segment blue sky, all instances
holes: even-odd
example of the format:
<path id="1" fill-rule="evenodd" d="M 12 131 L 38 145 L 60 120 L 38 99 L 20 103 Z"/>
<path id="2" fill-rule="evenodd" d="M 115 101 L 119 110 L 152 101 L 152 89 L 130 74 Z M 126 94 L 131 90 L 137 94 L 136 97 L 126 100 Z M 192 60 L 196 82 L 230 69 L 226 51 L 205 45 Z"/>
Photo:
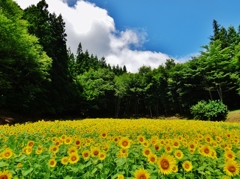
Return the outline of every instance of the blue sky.
<path id="1" fill-rule="evenodd" d="M 90 0 L 90 1 L 103 8 L 108 10 L 109 15 L 114 18 L 117 29 L 122 30 L 126 28 L 135 28 L 145 30 L 147 34 L 147 42 L 142 46 L 148 50 L 159 51 L 174 57 L 181 57 L 200 51 L 202 45 L 206 45 L 209 41 L 209 37 L 213 34 L 212 25 L 213 19 L 217 20 L 219 24 L 227 28 L 232 25 L 237 29 L 240 24 L 240 0 L 231 0 L 229 1 L 223 0 L 152 0 L 148 1 L 144 0 Z"/>
<path id="2" fill-rule="evenodd" d="M 150 66 L 155 68 L 164 63 L 166 59 L 173 58 L 179 61 L 186 61 L 192 56 L 197 54 L 202 50 L 201 46 L 209 44 L 209 38 L 213 33 L 212 23 L 215 18 L 221 26 L 228 28 L 231 24 L 237 30 L 240 23 L 240 0 L 168 0 L 152 0 L 148 1 L 144 0 L 66 0 L 46 0 L 49 5 L 49 11 L 57 13 L 61 13 L 66 23 L 66 31 L 68 35 L 68 46 L 70 46 L 74 53 L 79 42 L 81 42 L 84 49 L 100 57 L 104 56 L 109 64 L 115 65 L 118 64 L 121 66 L 126 65 L 128 70 L 135 73 L 142 65 Z M 36 3 L 40 0 L 33 0 L 29 1 L 23 0 L 16 0 L 23 9 L 32 4 Z"/>

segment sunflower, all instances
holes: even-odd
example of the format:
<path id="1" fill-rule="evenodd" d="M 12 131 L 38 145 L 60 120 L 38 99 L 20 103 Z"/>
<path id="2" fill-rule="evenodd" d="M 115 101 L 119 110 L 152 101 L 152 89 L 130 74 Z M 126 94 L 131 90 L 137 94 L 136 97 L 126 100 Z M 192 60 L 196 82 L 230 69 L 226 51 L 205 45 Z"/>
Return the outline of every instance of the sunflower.
<path id="1" fill-rule="evenodd" d="M 27 146 L 32 147 L 34 146 L 34 141 L 30 141 L 32 140 L 28 141 Z"/>
<path id="2" fill-rule="evenodd" d="M 54 142 L 57 140 L 57 137 L 54 137 L 51 139 L 53 143 Z"/>
<path id="3" fill-rule="evenodd" d="M 110 144 L 108 143 L 107 143 L 102 146 L 102 150 L 105 150 L 103 151 L 108 152 L 110 148 Z"/>
<path id="4" fill-rule="evenodd" d="M 124 175 L 122 174 L 118 174 L 118 178 L 116 179 L 124 179 Z"/>
<path id="5" fill-rule="evenodd" d="M 184 170 L 188 172 L 192 170 L 193 167 L 191 162 L 189 161 L 185 161 L 185 163 L 184 161 L 182 165 Z"/>
<path id="6" fill-rule="evenodd" d="M 67 165 L 69 161 L 69 158 L 67 157 L 63 157 L 62 159 L 61 157 L 61 162 L 63 165 Z"/>
<path id="7" fill-rule="evenodd" d="M 158 143 L 157 142 L 154 146 L 155 150 L 158 151 L 161 149 L 161 145 Z"/>
<path id="8" fill-rule="evenodd" d="M 40 154 L 43 152 L 43 147 L 42 146 L 38 146 L 37 150 L 34 152 L 39 155 Z"/>
<path id="9" fill-rule="evenodd" d="M 78 137 L 77 139 L 75 139 L 74 145 L 78 147 L 82 146 L 81 145 L 81 141 Z"/>
<path id="10" fill-rule="evenodd" d="M 212 148 L 211 154 L 211 158 L 216 159 L 217 159 L 217 152 L 213 149 Z"/>
<path id="11" fill-rule="evenodd" d="M 193 141 L 192 141 L 188 143 L 188 150 L 191 151 L 195 151 L 197 147 L 196 143 Z"/>
<path id="12" fill-rule="evenodd" d="M 56 146 L 59 146 L 63 143 L 61 139 L 58 139 L 54 142 Z"/>
<path id="13" fill-rule="evenodd" d="M 66 137 L 64 140 L 64 143 L 68 145 L 72 143 L 73 141 L 74 140 L 70 137 Z"/>
<path id="14" fill-rule="evenodd" d="M 24 165 L 22 163 L 18 163 L 17 166 L 17 168 L 20 168 Z"/>
<path id="15" fill-rule="evenodd" d="M 172 171 L 175 173 L 179 172 L 178 171 L 178 165 L 174 165 L 176 166 L 173 166 Z"/>
<path id="16" fill-rule="evenodd" d="M 119 138 L 118 136 L 114 136 L 113 139 L 113 140 L 116 144 L 117 142 L 118 144 Z"/>
<path id="17" fill-rule="evenodd" d="M 122 155 L 119 151 L 119 153 L 117 153 L 117 158 L 122 158 L 123 157 L 123 153 Z"/>
<path id="18" fill-rule="evenodd" d="M 54 158 L 50 159 L 48 162 L 48 166 L 52 168 L 54 168 L 56 166 L 57 162 Z"/>
<path id="19" fill-rule="evenodd" d="M 126 149 L 130 147 L 131 143 L 130 145 L 130 141 L 127 137 L 123 137 L 120 139 L 120 143 L 119 143 L 121 147 Z"/>
<path id="20" fill-rule="evenodd" d="M 148 140 L 145 140 L 142 144 L 141 142 L 142 146 L 147 147 L 149 147 L 150 144 Z"/>
<path id="21" fill-rule="evenodd" d="M 25 152 L 28 156 L 29 155 L 32 153 L 32 147 L 27 147 L 25 148 Z"/>
<path id="22" fill-rule="evenodd" d="M 106 132 L 102 132 L 104 133 L 101 133 L 101 138 L 106 138 L 107 137 L 107 133 Z"/>
<path id="23" fill-rule="evenodd" d="M 121 154 L 128 153 L 128 149 L 122 149 L 124 148 L 120 149 L 120 152 Z"/>
<path id="24" fill-rule="evenodd" d="M 0 179 L 11 179 L 12 178 L 12 174 L 7 170 L 2 172 L 0 170 Z"/>
<path id="25" fill-rule="evenodd" d="M 220 136 L 216 136 L 215 139 L 217 142 L 217 143 L 221 143 L 222 142 L 222 138 Z"/>
<path id="26" fill-rule="evenodd" d="M 91 156 L 94 157 L 98 157 L 99 153 L 100 153 L 100 149 L 97 147 L 92 147 L 91 150 Z"/>
<path id="27" fill-rule="evenodd" d="M 170 155 L 166 154 L 162 154 L 157 163 L 158 163 L 158 165 L 159 169 L 162 174 L 166 174 L 167 175 L 172 173 L 173 172 L 172 169 L 176 164 L 176 161 L 174 157 Z"/>
<path id="28" fill-rule="evenodd" d="M 224 165 L 224 169 L 223 169 L 225 173 L 229 176 L 235 176 L 239 174 L 240 167 L 238 163 L 234 160 L 228 160 Z"/>
<path id="29" fill-rule="evenodd" d="M 157 156 L 154 154 L 150 154 L 149 156 L 148 154 L 148 159 L 149 163 L 153 164 L 157 162 Z"/>
<path id="30" fill-rule="evenodd" d="M 181 150 L 177 150 L 174 152 L 174 156 L 178 159 L 179 159 L 179 160 L 183 158 L 184 156 L 183 152 Z"/>
<path id="31" fill-rule="evenodd" d="M 150 140 L 152 145 L 154 146 L 158 141 L 158 136 L 152 136 Z"/>
<path id="32" fill-rule="evenodd" d="M 164 145 L 165 144 L 165 140 L 164 139 L 160 139 L 159 141 L 160 145 Z"/>
<path id="33" fill-rule="evenodd" d="M 10 148 L 6 148 L 3 152 L 3 158 L 4 158 L 8 159 L 12 157 L 13 153 L 11 149 Z"/>
<path id="34" fill-rule="evenodd" d="M 63 140 L 65 140 L 65 139 L 67 136 L 66 135 L 62 135 L 60 138 Z"/>
<path id="35" fill-rule="evenodd" d="M 68 156 L 70 157 L 68 159 L 70 160 L 68 160 L 70 164 L 74 164 L 78 162 L 80 158 L 78 154 L 76 153 L 72 153 Z"/>
<path id="36" fill-rule="evenodd" d="M 166 144 L 168 145 L 165 145 L 164 150 L 165 148 L 165 152 L 170 153 L 172 152 L 173 148 L 170 144 Z"/>
<path id="37" fill-rule="evenodd" d="M 147 157 L 149 155 L 152 153 L 150 148 L 144 148 L 142 154 L 143 152 L 143 155 Z"/>
<path id="38" fill-rule="evenodd" d="M 236 155 L 232 150 L 227 150 L 229 151 L 225 151 L 224 155 L 226 159 L 227 158 L 234 160 L 236 156 Z"/>
<path id="39" fill-rule="evenodd" d="M 99 158 L 100 160 L 104 160 L 106 157 L 106 153 L 102 152 L 99 153 Z"/>
<path id="40" fill-rule="evenodd" d="M 141 135 L 140 134 L 137 138 L 137 140 L 141 143 L 143 143 L 145 141 L 145 137 Z"/>
<path id="41" fill-rule="evenodd" d="M 147 170 L 143 169 L 138 169 L 140 170 L 135 171 L 134 175 L 134 179 L 149 179 L 150 177 L 150 175 Z"/>
<path id="42" fill-rule="evenodd" d="M 212 138 L 211 135 L 210 136 L 209 134 L 205 136 L 205 142 L 210 143 L 212 142 Z"/>
<path id="43" fill-rule="evenodd" d="M 59 147 L 55 145 L 53 145 L 49 147 L 49 151 L 54 153 L 55 154 L 59 151 Z"/>
<path id="44" fill-rule="evenodd" d="M 72 153 L 77 153 L 78 151 L 77 147 L 76 146 L 72 146 L 68 148 L 68 155 L 70 155 Z"/>
<path id="45" fill-rule="evenodd" d="M 172 146 L 175 148 L 179 148 L 180 146 L 180 141 L 178 139 L 174 139 L 172 142 Z"/>
<path id="46" fill-rule="evenodd" d="M 84 150 L 82 153 L 82 155 L 84 159 L 84 160 L 88 160 L 90 156 L 90 151 L 88 150 Z"/>
<path id="47" fill-rule="evenodd" d="M 206 157 L 211 157 L 211 150 L 212 150 L 210 146 L 209 145 L 205 145 L 203 146 L 202 146 L 200 150 L 202 155 L 204 155 Z"/>

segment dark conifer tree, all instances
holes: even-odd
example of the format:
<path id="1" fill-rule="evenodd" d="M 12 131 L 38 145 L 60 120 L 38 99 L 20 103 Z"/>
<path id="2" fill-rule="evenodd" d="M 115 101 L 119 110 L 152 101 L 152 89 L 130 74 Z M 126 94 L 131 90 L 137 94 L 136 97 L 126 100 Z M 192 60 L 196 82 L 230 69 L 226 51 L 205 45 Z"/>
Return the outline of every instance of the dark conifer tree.
<path id="1" fill-rule="evenodd" d="M 47 94 L 46 103 L 49 104 L 47 110 L 54 114 L 59 114 L 65 111 L 69 110 L 69 101 L 72 98 L 71 93 L 71 80 L 70 75 L 68 69 L 68 56 L 67 52 L 66 41 L 65 24 L 61 15 L 51 14 L 48 10 L 48 5 L 45 0 L 41 0 L 37 5 L 33 5 L 25 9 L 24 18 L 30 22 L 29 31 L 30 33 L 36 35 L 39 39 L 40 44 L 42 45 L 48 56 L 52 58 L 52 67 L 50 72 L 51 78 L 51 83 L 46 84 L 46 92 Z"/>

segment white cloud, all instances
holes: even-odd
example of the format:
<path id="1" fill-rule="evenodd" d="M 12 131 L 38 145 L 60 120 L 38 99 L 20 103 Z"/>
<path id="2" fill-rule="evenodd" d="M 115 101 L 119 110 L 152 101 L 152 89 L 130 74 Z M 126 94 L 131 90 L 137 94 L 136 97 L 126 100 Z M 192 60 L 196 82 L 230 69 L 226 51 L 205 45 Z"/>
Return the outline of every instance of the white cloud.
<path id="1" fill-rule="evenodd" d="M 79 0 L 74 7 L 68 7 L 66 3 L 60 0 L 46 0 L 49 6 L 48 10 L 52 13 L 54 11 L 57 15 L 61 13 L 66 23 L 67 43 L 70 47 L 73 52 L 76 52 L 79 41 L 82 43 L 83 50 L 88 50 L 90 54 L 96 55 L 100 58 L 104 55 L 108 64 L 115 65 L 119 64 L 121 66 L 126 65 L 128 71 L 137 72 L 139 68 L 143 65 L 150 66 L 153 68 L 155 68 L 164 63 L 165 63 L 166 59 L 171 58 L 167 55 L 159 52 L 137 50 L 142 46 L 146 40 L 146 34 L 144 31 L 140 31 L 132 29 L 127 29 L 124 31 L 119 31 L 115 28 L 114 19 L 108 15 L 108 12 L 104 9 L 98 7 L 94 4 L 87 2 L 83 0 Z M 27 7 L 32 4 L 37 4 L 40 0 L 14 0 L 19 4 L 21 8 L 25 9 Z"/>

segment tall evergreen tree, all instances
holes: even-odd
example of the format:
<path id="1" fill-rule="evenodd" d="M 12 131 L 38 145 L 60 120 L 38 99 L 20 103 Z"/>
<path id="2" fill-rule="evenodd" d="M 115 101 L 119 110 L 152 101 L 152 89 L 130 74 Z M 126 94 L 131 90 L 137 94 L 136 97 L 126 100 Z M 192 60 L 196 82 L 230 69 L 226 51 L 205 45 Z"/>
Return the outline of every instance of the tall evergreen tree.
<path id="1" fill-rule="evenodd" d="M 24 18 L 30 22 L 29 33 L 34 34 L 40 39 L 40 44 L 42 45 L 48 56 L 50 56 L 53 60 L 52 67 L 50 72 L 51 78 L 51 83 L 46 85 L 47 98 L 46 99 L 49 105 L 47 109 L 53 114 L 59 114 L 65 111 L 69 110 L 70 106 L 67 104 L 71 104 L 69 102 L 72 98 L 71 87 L 72 89 L 70 75 L 68 69 L 68 56 L 67 52 L 66 41 L 65 24 L 61 15 L 51 14 L 48 10 L 48 5 L 45 0 L 41 0 L 37 5 L 33 5 L 25 9 Z"/>

